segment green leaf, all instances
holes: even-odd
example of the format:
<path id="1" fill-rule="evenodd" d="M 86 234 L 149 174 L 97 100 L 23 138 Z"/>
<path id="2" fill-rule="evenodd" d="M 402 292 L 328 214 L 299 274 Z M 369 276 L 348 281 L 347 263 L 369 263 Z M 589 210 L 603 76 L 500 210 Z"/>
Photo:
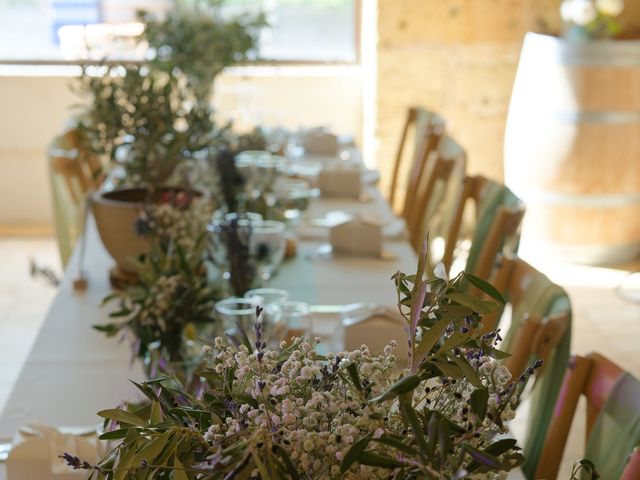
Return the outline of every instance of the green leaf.
<path id="1" fill-rule="evenodd" d="M 389 457 L 370 451 L 364 451 L 358 458 L 358 463 L 369 466 L 392 469 L 399 467 L 403 465 Z"/>
<path id="2" fill-rule="evenodd" d="M 176 480 L 189 480 L 187 475 L 184 469 L 184 467 L 180 461 L 177 456 L 174 459 L 173 479 Z"/>
<path id="3" fill-rule="evenodd" d="M 281 459 L 284 465 L 286 470 L 289 474 L 293 480 L 299 480 L 300 477 L 298 472 L 294 466 L 287 452 L 283 448 L 278 445 L 274 445 L 275 452 Z"/>
<path id="4" fill-rule="evenodd" d="M 437 322 L 429 329 L 424 332 L 421 340 L 416 349 L 415 354 L 418 360 L 417 364 L 419 364 L 420 360 L 427 355 L 442 337 L 449 323 L 447 320 L 441 320 Z"/>
<path id="5" fill-rule="evenodd" d="M 442 345 L 437 351 L 436 354 L 437 355 L 448 352 L 466 342 L 469 338 L 469 333 L 464 333 L 456 332 L 451 335 Z"/>
<path id="6" fill-rule="evenodd" d="M 463 376 L 462 372 L 455 363 L 446 361 L 446 358 L 438 358 L 429 362 L 439 370 L 443 375 L 456 379 L 460 378 Z"/>
<path id="7" fill-rule="evenodd" d="M 464 276 L 469 282 L 480 290 L 504 305 L 506 302 L 502 294 L 492 285 L 486 281 L 481 278 L 474 275 L 470 273 L 465 272 Z"/>
<path id="8" fill-rule="evenodd" d="M 420 379 L 418 375 L 413 374 L 402 378 L 389 387 L 385 392 L 369 401 L 371 403 L 381 402 L 412 391 L 420 384 Z"/>
<path id="9" fill-rule="evenodd" d="M 340 470 L 343 475 L 358 458 L 364 451 L 370 442 L 374 434 L 370 433 L 365 436 L 354 443 L 344 457 L 341 463 Z"/>
<path id="10" fill-rule="evenodd" d="M 352 362 L 347 365 L 347 371 L 352 382 L 358 391 L 362 392 L 363 388 L 359 377 L 357 365 L 356 364 Z"/>
<path id="11" fill-rule="evenodd" d="M 107 409 L 107 410 L 98 411 L 97 415 L 104 418 L 117 421 L 122 424 L 125 424 L 137 426 L 142 426 L 147 425 L 145 421 L 139 417 L 129 412 L 123 410 L 117 409 Z"/>
<path id="12" fill-rule="evenodd" d="M 117 429 L 112 431 L 106 432 L 100 435 L 99 438 L 101 440 L 109 440 L 124 439 L 127 434 L 129 430 L 129 428 L 120 428 L 122 429 Z"/>
<path id="13" fill-rule="evenodd" d="M 485 418 L 487 411 L 489 394 L 487 388 L 478 388 L 471 393 L 470 398 L 470 404 L 471 408 L 474 413 L 478 418 L 480 422 Z"/>
<path id="14" fill-rule="evenodd" d="M 460 369 L 465 377 L 475 386 L 479 388 L 483 387 L 482 381 L 477 373 L 470 365 L 466 359 L 458 357 L 453 357 L 452 359 L 454 362 Z"/>
<path id="15" fill-rule="evenodd" d="M 478 299 L 468 294 L 463 293 L 458 291 L 448 292 L 447 296 L 450 300 L 454 301 L 459 304 L 467 307 L 473 310 L 474 312 L 482 314 L 486 314 L 490 313 L 496 308 L 496 304 Z"/>
<path id="16" fill-rule="evenodd" d="M 517 441 L 514 439 L 509 438 L 505 438 L 497 441 L 488 446 L 485 450 L 486 452 L 491 454 L 495 456 L 499 456 L 508 451 L 514 449 L 516 449 Z"/>
<path id="17" fill-rule="evenodd" d="M 402 402 L 400 406 L 403 416 L 413 432 L 420 451 L 426 453 L 428 448 L 428 445 L 424 433 L 423 427 L 414 409 L 409 402 Z"/>
<path id="18" fill-rule="evenodd" d="M 94 329 L 101 332 L 106 333 L 108 337 L 114 336 L 118 333 L 121 327 L 117 324 L 113 324 L 93 325 L 92 328 Z"/>
<path id="19" fill-rule="evenodd" d="M 417 455 L 416 450 L 410 446 L 404 443 L 404 437 L 398 438 L 390 434 L 385 433 L 379 438 L 372 440 L 374 441 L 388 446 L 404 452 L 409 455 Z"/>
<path id="20" fill-rule="evenodd" d="M 449 451 L 451 447 L 450 433 L 447 421 L 440 421 L 438 424 L 438 437 L 439 449 L 440 465 L 444 465 L 449 455 Z"/>
<path id="21" fill-rule="evenodd" d="M 465 446 L 466 450 L 473 459 L 474 460 L 467 465 L 466 470 L 470 473 L 479 468 L 484 467 L 490 470 L 497 470 L 501 468 L 501 464 L 499 460 L 494 456 L 489 453 L 481 451 L 467 444 Z"/>

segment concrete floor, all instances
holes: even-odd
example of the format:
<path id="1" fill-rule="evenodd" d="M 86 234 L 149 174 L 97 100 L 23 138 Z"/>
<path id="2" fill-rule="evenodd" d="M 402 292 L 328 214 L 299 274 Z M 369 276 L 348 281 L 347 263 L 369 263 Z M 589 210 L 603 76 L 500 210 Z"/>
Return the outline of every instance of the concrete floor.
<path id="1" fill-rule="evenodd" d="M 568 265 L 525 254 L 527 260 L 567 289 L 572 299 L 574 314 L 574 329 L 572 350 L 579 354 L 597 351 L 607 356 L 640 378 L 640 349 L 638 343 L 640 336 L 640 304 L 624 300 L 615 290 L 620 284 L 630 280 L 629 271 L 640 270 L 640 264 L 615 269 Z M 49 267 L 59 273 L 61 269 L 54 239 L 50 237 L 37 238 L 29 237 L 0 237 L 0 411 L 7 398 L 38 331 L 42 321 L 55 294 L 55 288 L 41 280 L 30 277 L 29 260 L 34 259 L 38 264 Z M 569 478 L 570 466 L 573 460 L 580 458 L 584 447 L 584 423 L 582 414 L 574 424 L 565 455 L 565 461 L 559 478 Z M 640 282 L 636 276 L 633 293 L 640 296 Z"/>

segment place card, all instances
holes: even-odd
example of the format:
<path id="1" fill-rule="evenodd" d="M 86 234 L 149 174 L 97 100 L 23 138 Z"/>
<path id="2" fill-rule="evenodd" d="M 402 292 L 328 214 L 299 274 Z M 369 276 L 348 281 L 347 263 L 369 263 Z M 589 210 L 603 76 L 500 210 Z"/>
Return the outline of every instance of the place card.
<path id="1" fill-rule="evenodd" d="M 380 257 L 382 253 L 383 240 L 382 225 L 374 222 L 365 220 L 360 217 L 356 217 L 330 228 L 330 241 L 333 251 L 338 254 L 346 254 L 351 255 Z"/>
<path id="2" fill-rule="evenodd" d="M 367 308 L 357 309 L 344 316 L 343 324 L 345 329 L 344 338 L 344 346 L 347 351 L 358 349 L 364 344 L 368 346 L 371 352 L 375 354 L 383 354 L 385 347 L 393 341 L 397 342 L 398 347 L 394 353 L 399 359 L 406 360 L 406 350 L 407 326 L 405 321 L 398 311 L 389 307 L 381 306 L 367 306 Z"/>
<path id="3" fill-rule="evenodd" d="M 339 146 L 339 140 L 336 135 L 323 128 L 317 128 L 306 132 L 303 137 L 303 147 L 306 154 L 312 155 L 333 156 L 337 155 Z"/>
<path id="4" fill-rule="evenodd" d="M 333 166 L 324 168 L 319 172 L 318 177 L 317 184 L 323 196 L 332 197 L 359 198 L 362 188 L 361 175 L 361 171 L 358 167 L 348 164 L 338 164 Z"/>

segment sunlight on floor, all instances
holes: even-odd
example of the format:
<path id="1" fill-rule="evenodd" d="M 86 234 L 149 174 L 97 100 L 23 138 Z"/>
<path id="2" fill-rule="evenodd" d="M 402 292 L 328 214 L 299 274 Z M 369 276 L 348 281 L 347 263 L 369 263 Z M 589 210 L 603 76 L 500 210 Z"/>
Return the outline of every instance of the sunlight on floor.
<path id="1" fill-rule="evenodd" d="M 0 412 L 5 403 L 22 365 L 29 352 L 55 293 L 56 289 L 42 278 L 32 278 L 30 271 L 30 261 L 35 261 L 39 266 L 50 268 L 59 275 L 61 270 L 57 247 L 53 237 L 32 238 L 14 237 L 0 237 L 0 260 L 2 264 L 0 271 Z"/>

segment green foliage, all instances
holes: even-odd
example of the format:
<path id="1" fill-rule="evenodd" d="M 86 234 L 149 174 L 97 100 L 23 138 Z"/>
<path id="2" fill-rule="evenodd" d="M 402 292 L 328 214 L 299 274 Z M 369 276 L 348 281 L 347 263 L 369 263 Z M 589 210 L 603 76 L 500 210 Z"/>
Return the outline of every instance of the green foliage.
<path id="1" fill-rule="evenodd" d="M 126 181 L 131 184 L 155 187 L 165 184 L 179 164 L 192 157 L 193 153 L 208 146 L 214 135 L 212 113 L 208 106 L 194 102 L 194 96 L 178 77 L 143 66 L 109 67 L 96 71 L 95 67 L 85 67 L 77 89 L 89 101 L 82 113 L 83 131 L 93 151 L 110 159 L 112 163 L 123 167 L 126 175 Z"/>
<path id="2" fill-rule="evenodd" d="M 228 126 L 217 131 L 213 121 L 210 100 L 214 79 L 225 67 L 249 59 L 255 54 L 259 32 L 265 23 L 262 15 L 252 16 L 246 15 L 225 21 L 219 14 L 220 0 L 201 0 L 189 3 L 176 1 L 173 9 L 161 18 L 144 11 L 138 14 L 146 29 L 139 40 L 148 42 L 151 59 L 144 65 L 131 64 L 105 67 L 85 67 L 76 89 L 88 103 L 81 112 L 83 127 L 92 150 L 124 168 L 126 183 L 153 188 L 165 185 L 180 166 L 194 157 L 197 152 L 227 141 L 223 136 L 230 137 Z"/>
<path id="3" fill-rule="evenodd" d="M 166 248 L 157 246 L 147 253 L 143 259 L 137 262 L 139 278 L 139 283 L 106 297 L 102 304 L 116 303 L 117 307 L 109 316 L 117 321 L 102 325 L 95 325 L 96 329 L 112 337 L 122 330 L 134 336 L 134 354 L 147 361 L 148 375 L 155 376 L 158 370 L 158 362 L 170 362 L 172 366 L 182 370 L 188 370 L 198 363 L 197 354 L 201 348 L 193 343 L 198 336 L 211 331 L 214 321 L 213 307 L 220 294 L 218 287 L 210 283 L 204 262 L 205 239 L 203 235 L 188 251 L 180 243 L 171 241 Z"/>
<path id="4" fill-rule="evenodd" d="M 256 56 L 260 30 L 266 25 L 263 14 L 255 15 L 245 14 L 229 20 L 224 19 L 220 11 L 225 2 L 220 0 L 200 0 L 187 2 L 174 1 L 174 8 L 162 17 L 143 11 L 138 14 L 139 18 L 145 25 L 143 37 L 149 45 L 152 57 L 151 64 L 154 68 L 176 75 L 176 70 L 185 76 L 190 87 L 195 93 L 198 101 L 206 102 L 210 99 L 214 79 L 225 67 L 252 59 Z"/>

